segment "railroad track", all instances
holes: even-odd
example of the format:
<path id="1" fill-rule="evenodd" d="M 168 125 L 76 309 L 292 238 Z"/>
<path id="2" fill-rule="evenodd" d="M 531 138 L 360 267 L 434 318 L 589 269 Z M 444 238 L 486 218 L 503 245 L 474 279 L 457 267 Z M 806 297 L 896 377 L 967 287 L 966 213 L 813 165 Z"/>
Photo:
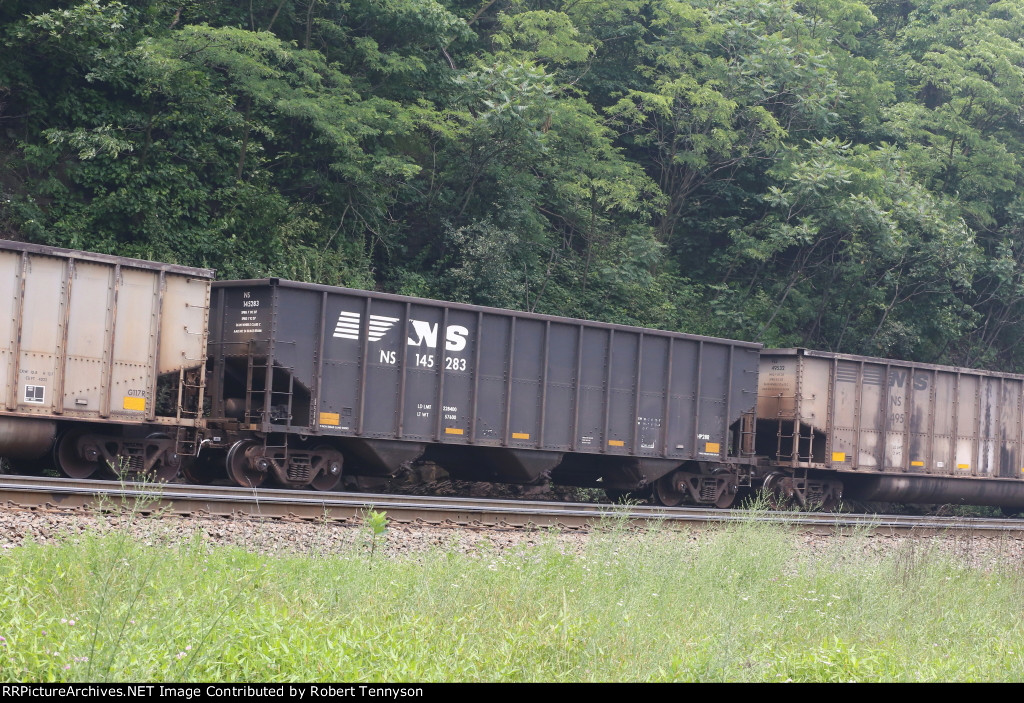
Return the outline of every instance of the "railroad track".
<path id="1" fill-rule="evenodd" d="M 813 532 L 831 532 L 841 528 L 867 528 L 875 531 L 929 533 L 952 531 L 979 533 L 1010 533 L 1024 537 L 1024 520 L 1004 519 L 791 512 L 757 512 L 689 507 L 670 508 L 644 505 L 616 505 L 355 493 L 320 493 L 302 490 L 246 489 L 238 487 L 167 484 L 119 483 L 110 481 L 0 475 L 0 504 L 21 509 L 129 509 L 144 514 L 231 516 L 258 516 L 270 519 L 295 519 L 358 522 L 368 509 L 385 511 L 391 522 L 512 529 L 551 527 L 586 530 L 608 520 L 642 524 L 651 522 L 721 524 L 752 520 L 780 524 Z"/>

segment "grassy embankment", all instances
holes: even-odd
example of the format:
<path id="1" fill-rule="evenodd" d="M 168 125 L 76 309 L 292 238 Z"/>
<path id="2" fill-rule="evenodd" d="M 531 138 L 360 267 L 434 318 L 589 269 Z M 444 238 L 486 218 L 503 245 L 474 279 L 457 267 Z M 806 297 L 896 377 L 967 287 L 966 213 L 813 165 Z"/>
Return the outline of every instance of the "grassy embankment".
<path id="1" fill-rule="evenodd" d="M 207 544 L 203 539 L 143 543 L 119 532 L 69 537 L 56 547 L 30 544 L 0 552 L 0 681 L 548 681 L 667 680 L 732 681 L 1024 680 L 1024 567 L 1008 559 L 984 568 L 971 565 L 967 547 L 956 554 L 911 542 L 883 556 L 873 555 L 866 537 L 854 535 L 826 549 L 807 550 L 786 530 L 750 522 L 710 532 L 633 533 L 614 526 L 595 537 L 578 553 L 567 552 L 553 537 L 542 537 L 540 545 L 502 554 L 484 545 L 474 555 L 443 549 L 413 556 L 370 555 L 364 544 L 337 555 L 271 557 Z"/>

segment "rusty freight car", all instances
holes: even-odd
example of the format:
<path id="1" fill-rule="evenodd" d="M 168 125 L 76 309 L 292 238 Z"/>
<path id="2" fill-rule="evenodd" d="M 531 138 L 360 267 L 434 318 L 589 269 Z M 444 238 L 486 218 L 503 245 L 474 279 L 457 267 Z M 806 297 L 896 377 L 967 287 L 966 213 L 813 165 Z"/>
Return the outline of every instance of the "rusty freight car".
<path id="1" fill-rule="evenodd" d="M 771 465 L 764 478 L 765 487 L 797 497 L 802 502 L 832 504 L 840 495 L 851 499 L 921 503 L 962 503 L 1024 508 L 1024 376 L 1012 374 L 798 349 L 764 349 L 760 365 L 756 453 L 768 458 Z"/>
<path id="2" fill-rule="evenodd" d="M 666 504 L 679 503 L 688 492 L 698 503 L 728 505 L 734 499 L 744 446 L 751 449 L 759 344 L 742 342 L 273 279 L 215 282 L 209 346 L 211 397 L 208 452 L 221 451 L 229 476 L 240 485 L 259 485 L 269 478 L 282 485 L 333 489 L 342 473 L 383 476 L 420 457 L 434 460 L 459 479 L 527 483 L 542 481 L 603 487 L 611 494 L 653 485 L 657 497 Z"/>
<path id="3" fill-rule="evenodd" d="M 460 479 L 528 484 L 550 482 L 603 488 L 613 499 L 629 492 L 649 494 L 660 504 L 732 505 L 741 487 L 762 488 L 778 501 L 828 509 L 844 498 L 905 503 L 964 503 L 1024 509 L 1024 375 L 798 349 L 761 349 L 759 344 L 274 279 L 213 282 L 213 271 L 0 240 L 0 454 L 15 471 L 35 471 L 50 464 L 72 478 L 103 474 L 205 482 L 226 476 L 237 484 L 335 489 L 344 474 L 377 481 L 416 461 L 434 461 Z"/>
<path id="4" fill-rule="evenodd" d="M 177 476 L 182 455 L 194 452 L 203 399 L 207 318 L 212 271 L 9 241 L 0 239 L 0 385 L 5 391 L 0 403 L 0 456 L 37 468 L 52 462 L 68 476 L 85 478 L 104 467 L 124 476 L 151 475 L 166 481 Z"/>

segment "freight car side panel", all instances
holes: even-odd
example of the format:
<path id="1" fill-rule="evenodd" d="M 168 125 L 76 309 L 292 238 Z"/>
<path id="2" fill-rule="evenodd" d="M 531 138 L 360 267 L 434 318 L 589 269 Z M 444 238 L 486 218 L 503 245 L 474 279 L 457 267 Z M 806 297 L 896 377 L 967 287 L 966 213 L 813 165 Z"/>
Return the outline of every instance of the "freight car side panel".
<path id="1" fill-rule="evenodd" d="M 163 289 L 160 313 L 159 355 L 157 359 L 157 374 L 176 373 L 179 369 L 201 366 L 205 363 L 207 330 L 209 322 L 210 292 L 210 280 L 198 277 L 165 274 L 163 278 Z"/>
<path id="2" fill-rule="evenodd" d="M 152 406 L 154 398 L 152 392 L 155 385 L 155 367 L 158 308 L 158 278 L 152 272 L 124 269 L 121 274 L 116 304 L 113 343 L 113 359 L 109 391 L 110 405 L 109 414 L 124 419 L 143 419 Z"/>
<path id="3" fill-rule="evenodd" d="M 670 338 L 657 335 L 643 335 L 638 370 L 638 388 L 639 396 L 636 401 L 635 441 L 631 443 L 636 454 L 644 456 L 658 456 L 666 449 L 662 440 L 665 423 L 664 415 L 666 392 L 666 374 L 668 366 Z"/>
<path id="4" fill-rule="evenodd" d="M 112 267 L 80 261 L 76 266 L 74 283 L 76 294 L 71 297 L 66 350 L 66 371 L 64 383 L 62 408 L 67 412 L 98 411 L 104 404 L 104 379 L 111 361 L 110 350 L 106 342 L 113 324 L 114 304 L 114 280 Z"/>
<path id="5" fill-rule="evenodd" d="M 477 367 L 476 358 L 479 336 L 478 331 L 479 315 L 468 311 L 458 310 L 448 310 L 441 329 L 445 330 L 443 353 L 439 355 L 441 367 L 437 373 L 443 384 L 443 393 L 439 408 L 440 426 L 439 435 L 443 435 L 451 443 L 469 443 L 473 430 L 472 410 L 474 398 L 474 381 Z M 439 339 L 438 350 L 443 348 Z"/>
<path id="6" fill-rule="evenodd" d="M 669 398 L 667 413 L 665 418 L 666 456 L 682 460 L 694 457 L 697 444 L 698 425 L 698 385 L 700 365 L 700 342 L 688 340 L 673 340 L 671 352 L 671 376 L 667 383 Z M 712 441 L 710 435 L 706 441 Z"/>
<path id="7" fill-rule="evenodd" d="M 265 381 L 260 385 L 264 390 L 264 400 L 269 398 L 275 422 L 288 427 L 306 428 L 313 424 L 312 401 L 315 390 L 315 369 L 321 326 L 321 315 L 323 303 L 319 296 L 284 290 L 272 303 L 277 309 L 271 308 L 272 315 L 268 341 L 273 346 L 274 369 L 254 369 L 254 373 L 263 373 Z"/>
<path id="8" fill-rule="evenodd" d="M 609 381 L 610 393 L 607 404 L 608 414 L 607 422 L 608 430 L 606 449 L 610 454 L 630 454 L 639 453 L 637 448 L 633 446 L 633 433 L 635 422 L 635 397 L 640 333 L 618 332 L 613 330 L 609 332 L 612 351 L 612 363 L 610 367 Z"/>
<path id="9" fill-rule="evenodd" d="M 1024 381 L 1007 379 L 1002 384 L 1001 411 L 998 416 L 999 424 L 999 438 L 997 448 L 998 455 L 997 464 L 999 477 L 1004 478 L 1022 477 L 1024 470 L 1024 402 Z"/>
<path id="10" fill-rule="evenodd" d="M 998 423 L 994 417 L 1001 412 L 998 384 L 998 379 L 986 378 L 977 378 L 978 387 L 977 392 L 976 416 L 977 455 L 973 459 L 969 470 L 971 475 L 989 477 L 998 473 L 995 464 L 995 446 L 998 441 Z"/>
<path id="11" fill-rule="evenodd" d="M 735 455 L 729 428 L 754 406 L 757 350 L 756 345 L 410 298 L 274 280 L 216 283 L 219 310 L 211 331 L 212 358 L 223 382 L 249 398 L 247 417 L 252 421 L 270 420 L 265 429 L 317 434 L 615 455 L 721 460 Z M 279 402 L 290 397 L 297 408 L 289 414 L 268 407 L 260 391 Z M 268 369 L 268 354 L 271 392 L 258 378 Z M 306 407 L 299 399 L 308 395 L 309 421 L 303 425 Z M 238 379 L 252 377 L 238 389 Z M 214 417 L 226 415 L 215 407 Z"/>
<path id="12" fill-rule="evenodd" d="M 16 324 L 21 314 L 20 295 L 21 283 L 20 268 L 21 262 L 19 254 L 0 250 L 0 303 L 5 311 L 9 310 L 11 314 L 0 314 L 0 388 L 8 389 L 0 400 L 0 407 L 13 410 L 17 405 L 17 392 L 12 381 L 16 373 L 16 356 L 18 328 Z"/>
<path id="13" fill-rule="evenodd" d="M 859 375 L 859 365 L 841 361 L 836 366 L 835 377 L 832 381 L 832 390 L 834 397 L 832 404 L 834 411 L 832 427 L 821 429 L 831 435 L 831 461 L 844 462 L 849 456 L 850 461 L 866 468 L 874 468 L 877 464 L 875 443 L 867 444 L 858 427 L 863 391 L 858 383 Z"/>
<path id="14" fill-rule="evenodd" d="M 606 403 L 606 387 L 609 365 L 609 339 L 607 331 L 593 327 L 583 327 L 582 352 L 579 369 L 580 383 L 577 409 L 578 417 L 573 445 L 574 450 L 588 452 L 600 452 L 605 443 L 604 430 L 603 432 Z"/>
<path id="15" fill-rule="evenodd" d="M 934 428 L 936 413 L 931 412 L 932 407 L 936 372 L 912 368 L 893 379 L 903 386 L 906 398 L 904 405 L 906 414 L 905 422 L 907 427 L 909 446 L 909 471 L 914 472 L 935 472 L 938 468 L 935 463 L 942 460 L 935 458 L 934 441 Z"/>
<path id="16" fill-rule="evenodd" d="M 512 318 L 484 312 L 477 342 L 480 352 L 476 367 L 477 407 L 473 437 L 476 444 L 500 446 L 505 436 L 505 418 L 509 404 L 508 386 L 509 382 L 508 367 L 511 350 L 511 330 Z"/>
<path id="17" fill-rule="evenodd" d="M 443 367 L 438 348 L 439 344 L 444 344 L 444 333 L 441 328 L 443 321 L 443 311 L 437 307 L 424 305 L 411 305 L 409 311 L 410 318 L 405 326 L 405 343 L 408 348 L 405 368 L 404 437 L 429 441 L 436 439 L 437 418 L 440 411 L 438 394 Z"/>
<path id="18" fill-rule="evenodd" d="M 57 258 L 33 257 L 27 261 L 23 279 L 23 294 L 19 347 L 17 358 L 17 375 L 10 378 L 16 394 L 11 404 L 12 408 L 22 413 L 50 414 L 61 410 L 62 403 L 53 396 L 58 368 L 57 361 L 63 350 L 66 319 L 63 302 L 65 262 Z"/>
<path id="19" fill-rule="evenodd" d="M 695 435 L 692 445 L 698 457 L 712 460 L 724 456 L 727 446 L 726 432 L 728 424 L 726 417 L 727 391 L 729 376 L 728 364 L 730 357 L 723 349 L 703 343 L 699 343 L 699 370 L 696 377 L 697 393 Z"/>
<path id="20" fill-rule="evenodd" d="M 545 412 L 541 448 L 566 451 L 572 446 L 574 437 L 573 412 L 576 405 L 575 391 L 577 376 L 577 359 L 580 352 L 580 326 L 549 321 L 548 333 L 549 343 L 547 347 L 547 378 Z"/>
<path id="21" fill-rule="evenodd" d="M 5 388 L 3 407 L 12 414 L 96 421 L 135 422 L 157 421 L 157 390 L 162 389 L 165 411 L 158 419 L 165 424 L 179 421 L 179 411 L 189 417 L 183 424 L 194 424 L 198 416 L 198 400 L 205 361 L 207 312 L 212 271 L 10 241 L 0 239 L 0 303 L 8 308 L 0 317 L 0 376 Z M 179 393 L 179 377 L 187 369 L 196 374 Z M 159 374 L 175 374 L 161 387 Z M 178 397 L 187 408 L 178 408 Z"/>
<path id="22" fill-rule="evenodd" d="M 329 343 L 332 359 L 342 355 L 346 352 L 358 354 L 360 359 L 365 353 L 367 367 L 365 390 L 356 385 L 351 389 L 358 402 L 352 410 L 355 424 L 352 430 L 373 437 L 394 437 L 405 421 L 405 414 L 401 410 L 401 368 L 398 361 L 403 350 L 404 325 L 400 323 L 407 316 L 406 305 L 389 301 L 372 301 L 348 297 L 344 308 L 348 314 L 345 320 L 339 313 L 337 324 L 343 326 L 332 338 L 335 342 Z M 358 340 L 353 340 L 352 313 L 358 309 L 360 322 L 366 318 L 367 341 L 365 352 L 359 344 L 362 339 L 362 330 L 357 331 Z M 349 382 L 358 384 L 358 374 L 354 374 Z M 329 385 L 323 385 L 323 389 L 335 390 Z M 428 378 L 426 393 L 430 391 Z"/>
<path id="23" fill-rule="evenodd" d="M 319 388 L 314 388 L 315 406 L 318 410 L 316 420 L 322 430 L 329 432 L 355 433 L 358 421 L 357 415 L 360 385 L 360 371 L 363 354 L 359 336 L 365 305 L 359 305 L 360 301 L 346 297 L 328 297 L 326 305 L 327 311 L 323 334 L 323 361 Z M 393 406 L 393 400 L 385 396 L 374 401 Z M 311 351 L 304 343 L 302 348 Z"/>
<path id="24" fill-rule="evenodd" d="M 540 430 L 541 402 L 542 397 L 541 386 L 544 377 L 545 323 L 535 319 L 512 317 L 509 322 L 514 329 L 509 370 L 511 381 L 509 388 L 510 401 L 506 412 L 508 423 L 502 435 L 508 445 L 532 448 L 537 446 Z"/>
<path id="25" fill-rule="evenodd" d="M 1021 478 L 1023 377 L 1014 375 L 802 350 L 767 350 L 763 353 L 758 411 L 759 421 L 779 421 L 776 444 L 785 448 L 772 457 L 789 465 L 815 465 L 844 470 L 947 476 Z M 800 436 L 800 447 L 818 447 L 813 457 L 807 451 L 785 452 L 786 436 Z M 758 426 L 761 449 L 771 451 L 763 428 Z M 831 388 L 832 398 L 823 404 Z"/>
<path id="26" fill-rule="evenodd" d="M 926 472 L 942 475 L 953 473 L 956 465 L 955 457 L 958 405 L 956 401 L 956 381 L 955 374 L 936 370 L 922 378 L 922 384 L 926 381 L 932 394 L 934 407 L 949 409 L 948 411 L 933 414 L 929 421 L 931 429 L 930 440 L 931 452 L 921 458 Z M 930 405 L 925 407 L 925 413 L 930 409 Z"/>
<path id="27" fill-rule="evenodd" d="M 883 406 L 880 411 L 885 439 L 885 451 L 883 457 L 883 465 L 887 471 L 903 471 L 909 464 L 907 437 L 910 424 L 907 419 L 912 409 L 905 392 L 907 387 L 905 379 L 909 370 L 898 368 L 883 368 L 883 378 L 888 380 L 883 385 Z"/>

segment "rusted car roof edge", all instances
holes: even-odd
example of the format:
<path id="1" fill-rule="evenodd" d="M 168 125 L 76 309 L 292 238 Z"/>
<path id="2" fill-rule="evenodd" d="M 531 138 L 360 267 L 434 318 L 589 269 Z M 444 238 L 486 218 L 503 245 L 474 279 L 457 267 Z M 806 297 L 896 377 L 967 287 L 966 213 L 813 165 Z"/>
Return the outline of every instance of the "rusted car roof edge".
<path id="1" fill-rule="evenodd" d="M 147 270 L 162 271 L 200 278 L 213 279 L 216 272 L 212 269 L 198 268 L 175 264 L 171 264 L 98 253 L 89 252 L 5 239 L 0 239 L 0 249 L 26 252 L 46 256 L 56 256 L 71 259 L 101 263 L 114 264 Z"/>
<path id="2" fill-rule="evenodd" d="M 906 368 L 922 369 L 956 373 L 962 373 L 1024 380 L 1024 374 L 997 371 L 968 367 L 963 367 L 910 361 L 902 359 L 894 359 L 816 350 L 800 347 L 793 348 L 765 348 L 761 351 L 763 356 L 778 355 L 802 355 L 812 357 L 891 365 Z"/>

